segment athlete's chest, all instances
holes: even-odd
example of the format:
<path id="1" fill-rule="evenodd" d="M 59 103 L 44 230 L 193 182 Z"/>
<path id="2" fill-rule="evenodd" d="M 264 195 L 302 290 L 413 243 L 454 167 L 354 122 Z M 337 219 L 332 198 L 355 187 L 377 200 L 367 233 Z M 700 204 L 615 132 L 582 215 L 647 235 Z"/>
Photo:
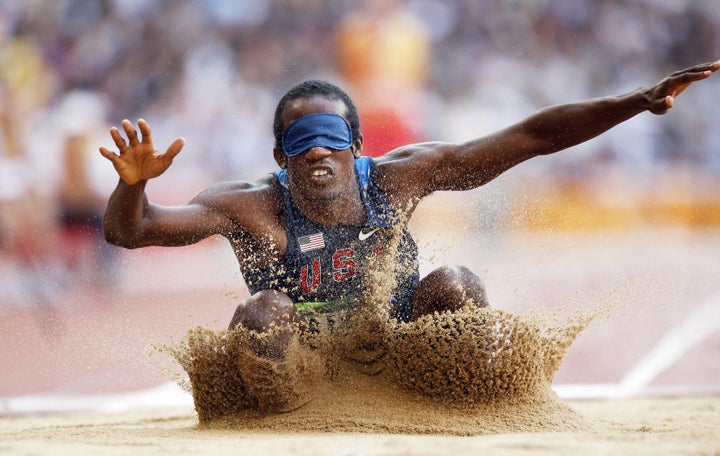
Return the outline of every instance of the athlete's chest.
<path id="1" fill-rule="evenodd" d="M 328 286 L 340 286 L 345 282 L 353 283 L 358 280 L 372 268 L 373 262 L 379 255 L 383 254 L 387 243 L 387 235 L 385 229 L 350 225 L 340 225 L 322 228 L 312 227 L 296 230 L 292 238 L 288 238 L 288 243 L 285 258 L 294 265 L 301 290 L 306 294 Z"/>

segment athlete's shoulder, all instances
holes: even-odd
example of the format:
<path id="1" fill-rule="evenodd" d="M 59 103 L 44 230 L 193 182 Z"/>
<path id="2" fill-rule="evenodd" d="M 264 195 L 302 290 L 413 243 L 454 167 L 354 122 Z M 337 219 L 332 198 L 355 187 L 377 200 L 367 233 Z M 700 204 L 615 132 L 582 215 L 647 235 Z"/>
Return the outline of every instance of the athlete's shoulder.
<path id="1" fill-rule="evenodd" d="M 209 186 L 202 191 L 199 195 L 202 195 L 215 197 L 240 193 L 249 192 L 265 191 L 270 190 L 274 187 L 273 182 L 275 179 L 269 176 L 267 177 L 255 182 L 251 182 L 240 180 L 232 180 L 222 181 Z"/>
<path id="2" fill-rule="evenodd" d="M 410 144 L 396 148 L 375 159 L 376 165 L 380 166 L 391 165 L 398 162 L 410 160 L 427 160 L 454 149 L 456 145 L 451 143 L 435 141 L 430 142 L 426 142 Z"/>
<path id="3" fill-rule="evenodd" d="M 451 152 L 454 146 L 453 144 L 438 142 L 426 142 L 402 146 L 374 159 L 376 172 L 377 176 L 381 179 L 406 179 L 421 178 L 438 164 L 443 158 L 447 152 Z"/>
<path id="4" fill-rule="evenodd" d="M 454 151 L 456 146 L 452 144 L 440 142 L 426 142 L 404 146 L 391 151 L 376 159 L 375 173 L 376 183 L 394 208 L 407 212 L 412 212 L 421 198 L 428 195 L 428 183 L 442 164 L 444 159 Z"/>
<path id="5" fill-rule="evenodd" d="M 255 182 L 251 182 L 239 180 L 219 182 L 208 187 L 199 193 L 193 200 L 193 202 L 207 205 L 217 207 L 240 204 L 269 202 L 267 201 L 277 199 L 277 191 L 276 178 L 273 176 L 267 176 Z"/>

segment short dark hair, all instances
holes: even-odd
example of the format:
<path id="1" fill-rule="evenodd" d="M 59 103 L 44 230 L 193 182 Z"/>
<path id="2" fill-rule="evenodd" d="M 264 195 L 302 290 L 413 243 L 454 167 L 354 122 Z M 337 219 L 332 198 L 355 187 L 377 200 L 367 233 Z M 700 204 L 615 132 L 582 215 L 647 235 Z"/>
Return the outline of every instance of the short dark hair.
<path id="1" fill-rule="evenodd" d="M 282 113 L 287 103 L 302 98 L 306 98 L 319 96 L 331 100 L 339 100 L 343 102 L 347 109 L 347 118 L 351 128 L 353 142 L 360 136 L 360 121 L 357 109 L 353 102 L 347 93 L 337 86 L 326 81 L 318 80 L 307 80 L 291 88 L 280 100 L 276 108 L 274 117 L 273 128 L 276 149 L 282 150 L 282 123 L 281 119 Z"/>

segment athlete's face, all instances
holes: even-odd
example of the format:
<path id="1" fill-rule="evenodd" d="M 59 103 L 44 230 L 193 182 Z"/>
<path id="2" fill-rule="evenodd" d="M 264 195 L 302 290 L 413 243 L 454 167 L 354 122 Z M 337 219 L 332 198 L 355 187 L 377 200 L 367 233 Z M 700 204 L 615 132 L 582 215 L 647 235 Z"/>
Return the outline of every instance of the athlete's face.
<path id="1" fill-rule="evenodd" d="M 312 147 L 306 151 L 295 156 L 287 157 L 281 151 L 275 150 L 275 158 L 279 165 L 286 168 L 292 192 L 294 198 L 299 198 L 316 203 L 330 202 L 346 193 L 350 186 L 357 186 L 354 168 L 354 159 L 360 156 L 362 144 L 362 139 L 356 139 L 350 148 L 342 150 L 336 150 L 318 146 Z M 309 114 L 330 112 L 347 117 L 347 108 L 342 100 L 333 100 L 322 97 L 309 97 L 290 101 L 283 110 L 281 117 L 283 132 L 292 121 Z"/>

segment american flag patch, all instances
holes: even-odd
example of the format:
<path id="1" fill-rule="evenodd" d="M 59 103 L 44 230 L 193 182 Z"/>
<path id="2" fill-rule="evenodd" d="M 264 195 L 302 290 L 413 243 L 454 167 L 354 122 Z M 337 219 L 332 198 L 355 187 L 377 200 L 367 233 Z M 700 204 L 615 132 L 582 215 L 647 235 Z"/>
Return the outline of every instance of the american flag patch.
<path id="1" fill-rule="evenodd" d="M 325 246 L 323 233 L 321 232 L 308 235 L 297 238 L 301 252 L 306 252 L 324 248 Z"/>

